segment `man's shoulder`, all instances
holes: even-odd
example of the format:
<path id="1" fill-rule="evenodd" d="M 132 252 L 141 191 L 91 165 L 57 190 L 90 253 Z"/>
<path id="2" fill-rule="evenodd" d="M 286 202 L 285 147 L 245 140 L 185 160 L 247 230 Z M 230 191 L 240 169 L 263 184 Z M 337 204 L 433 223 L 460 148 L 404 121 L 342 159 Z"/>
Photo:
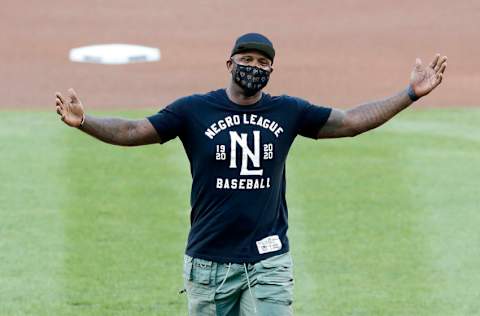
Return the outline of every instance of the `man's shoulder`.
<path id="1" fill-rule="evenodd" d="M 280 101 L 297 108 L 302 109 L 310 107 L 315 104 L 313 103 L 312 103 L 306 99 L 301 97 L 284 94 L 278 96 L 272 97 L 272 100 L 276 98 Z M 323 106 L 323 105 L 320 107 L 329 107 L 327 106 Z"/>
<path id="2" fill-rule="evenodd" d="M 214 99 L 218 99 L 222 97 L 224 95 L 226 95 L 224 91 L 226 90 L 224 89 L 216 89 L 218 90 L 213 90 L 208 92 L 202 93 L 195 93 L 189 96 L 187 96 L 188 99 L 189 97 L 191 101 L 206 101 Z"/>
<path id="3" fill-rule="evenodd" d="M 299 103 L 304 102 L 305 102 L 303 99 L 293 96 L 287 94 L 275 95 L 266 94 L 267 97 L 270 102 L 281 103 L 285 105 L 294 106 L 298 106 Z"/>
<path id="4" fill-rule="evenodd" d="M 189 95 L 180 97 L 176 99 L 167 106 L 168 108 L 182 109 L 186 107 L 190 107 L 196 104 L 205 102 L 206 101 L 211 101 L 219 98 L 220 97 L 220 93 L 219 92 L 221 89 L 217 90 L 216 90 L 204 93 L 196 93 Z"/>

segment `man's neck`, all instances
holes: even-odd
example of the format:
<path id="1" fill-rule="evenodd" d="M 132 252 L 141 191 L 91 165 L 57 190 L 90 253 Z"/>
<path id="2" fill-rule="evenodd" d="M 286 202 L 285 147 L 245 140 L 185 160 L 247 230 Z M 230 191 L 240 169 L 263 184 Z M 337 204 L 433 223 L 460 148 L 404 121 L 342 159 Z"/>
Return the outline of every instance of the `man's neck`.
<path id="1" fill-rule="evenodd" d="M 226 90 L 227 95 L 230 100 L 231 101 L 239 105 L 251 105 L 257 102 L 261 99 L 262 95 L 262 91 L 258 91 L 257 93 L 252 96 L 245 96 L 243 90 L 237 85 L 233 82 L 231 81 Z"/>

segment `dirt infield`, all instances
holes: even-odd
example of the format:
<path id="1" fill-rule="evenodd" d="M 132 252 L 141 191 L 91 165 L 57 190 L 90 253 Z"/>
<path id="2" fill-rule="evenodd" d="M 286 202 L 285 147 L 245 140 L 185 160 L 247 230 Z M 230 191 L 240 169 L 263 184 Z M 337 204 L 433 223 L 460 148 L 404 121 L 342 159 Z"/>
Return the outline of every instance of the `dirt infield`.
<path id="1" fill-rule="evenodd" d="M 53 92 L 74 87 L 89 109 L 107 108 L 160 107 L 180 96 L 198 92 L 204 92 L 225 86 L 228 78 L 224 62 L 236 37 L 243 33 L 254 31 L 264 33 L 273 41 L 277 51 L 276 68 L 267 91 L 273 94 L 285 93 L 302 97 L 315 103 L 343 107 L 392 94 L 407 85 L 409 74 L 417 55 L 427 62 L 438 51 L 449 56 L 449 67 L 443 87 L 420 102 L 421 106 L 476 106 L 480 76 L 478 31 L 480 27 L 480 2 L 476 0 L 452 1 L 443 0 L 413 1 L 318 1 L 314 0 L 296 1 L 281 0 L 251 2 L 218 0 L 178 1 L 134 1 L 120 0 L 90 1 L 63 1 L 59 0 L 29 1 L 3 0 L 0 15 L 1 45 L 0 107 L 12 109 L 53 108 Z M 69 48 L 100 43 L 127 43 L 159 47 L 162 52 L 162 61 L 155 63 L 114 66 L 72 63 L 68 59 Z"/>

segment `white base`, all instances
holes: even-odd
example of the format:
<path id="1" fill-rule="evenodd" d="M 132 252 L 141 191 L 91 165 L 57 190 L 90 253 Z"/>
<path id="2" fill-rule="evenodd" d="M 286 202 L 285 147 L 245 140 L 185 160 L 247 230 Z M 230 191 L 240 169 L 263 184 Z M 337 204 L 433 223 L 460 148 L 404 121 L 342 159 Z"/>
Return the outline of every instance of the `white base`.
<path id="1" fill-rule="evenodd" d="M 135 45 L 123 44 L 104 44 L 102 45 L 97 45 L 87 46 L 71 49 L 69 56 L 70 60 L 74 62 L 96 63 L 101 64 L 123 64 L 143 62 L 152 62 L 160 60 L 160 50 L 156 48 Z"/>

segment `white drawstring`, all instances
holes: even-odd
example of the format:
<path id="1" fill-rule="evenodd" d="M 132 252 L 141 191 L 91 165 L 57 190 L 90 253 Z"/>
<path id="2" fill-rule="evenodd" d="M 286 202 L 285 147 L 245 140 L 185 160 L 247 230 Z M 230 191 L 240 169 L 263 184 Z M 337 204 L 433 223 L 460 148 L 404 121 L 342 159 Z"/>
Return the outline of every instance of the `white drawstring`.
<path id="1" fill-rule="evenodd" d="M 229 263 L 228 266 L 228 268 L 225 276 L 222 282 L 218 288 L 217 287 L 216 291 L 217 293 L 224 284 L 227 278 L 230 271 L 231 265 L 231 263 Z"/>
<path id="2" fill-rule="evenodd" d="M 257 314 L 256 303 L 252 292 L 251 287 L 250 281 L 247 269 L 245 262 L 243 265 L 246 276 L 249 293 L 251 297 L 253 304 L 254 313 Z M 217 293 L 222 287 L 226 281 L 226 280 L 228 277 L 231 267 L 231 263 L 229 263 L 228 266 L 226 274 L 220 285 L 216 290 Z"/>
<path id="3" fill-rule="evenodd" d="M 253 296 L 250 283 L 249 277 L 246 265 L 244 262 L 244 268 L 247 280 L 248 289 L 253 303 L 254 313 L 257 314 L 256 303 L 256 302 Z"/>

